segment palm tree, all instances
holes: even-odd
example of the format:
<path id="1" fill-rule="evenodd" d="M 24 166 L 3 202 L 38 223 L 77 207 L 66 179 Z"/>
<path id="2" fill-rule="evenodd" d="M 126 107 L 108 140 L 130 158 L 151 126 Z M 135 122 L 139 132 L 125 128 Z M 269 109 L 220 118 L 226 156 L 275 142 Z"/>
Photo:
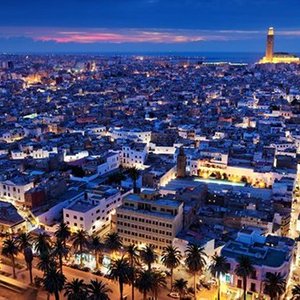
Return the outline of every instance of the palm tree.
<path id="1" fill-rule="evenodd" d="M 17 244 L 21 253 L 22 251 L 25 257 L 24 251 L 27 247 L 31 247 L 32 245 L 32 237 L 29 233 L 21 232 L 17 237 Z"/>
<path id="2" fill-rule="evenodd" d="M 28 246 L 24 250 L 24 255 L 28 270 L 29 270 L 30 282 L 32 284 L 33 284 L 32 267 L 33 255 L 32 248 Z"/>
<path id="3" fill-rule="evenodd" d="M 181 300 L 184 295 L 186 294 L 188 287 L 188 281 L 183 279 L 184 278 L 182 278 L 175 280 L 175 281 L 173 285 L 173 289 L 177 292 L 179 293 L 180 300 Z"/>
<path id="4" fill-rule="evenodd" d="M 46 291 L 51 294 L 54 294 L 56 300 L 59 300 L 59 292 L 62 291 L 63 288 L 66 280 L 66 277 L 58 271 L 57 271 L 56 267 L 52 265 L 48 270 L 49 271 L 46 271 L 42 280 L 43 285 Z"/>
<path id="5" fill-rule="evenodd" d="M 172 291 L 173 283 L 173 273 L 174 269 L 178 267 L 180 265 L 180 261 L 182 258 L 181 252 L 178 249 L 178 248 L 171 245 L 168 245 L 163 252 L 161 260 L 165 267 L 169 268 L 170 269 L 171 277 L 171 289 Z"/>
<path id="6" fill-rule="evenodd" d="M 226 257 L 222 256 L 223 255 L 217 256 L 219 255 L 214 255 L 212 259 L 212 263 L 209 268 L 210 268 L 210 271 L 213 277 L 217 279 L 218 283 L 218 300 L 220 300 L 221 295 L 220 294 L 220 276 L 223 275 L 224 275 L 229 272 L 229 265 L 228 265 Z"/>
<path id="7" fill-rule="evenodd" d="M 49 254 L 50 252 L 51 247 L 50 236 L 45 233 L 40 233 L 34 240 L 35 247 L 34 245 L 35 250 L 40 256 L 44 254 Z"/>
<path id="8" fill-rule="evenodd" d="M 153 272 L 152 278 L 153 282 L 153 288 L 152 288 L 154 295 L 155 300 L 159 299 L 158 298 L 158 293 L 160 288 L 165 288 L 167 284 L 166 279 L 163 275 L 162 272 L 156 271 L 157 272 Z"/>
<path id="9" fill-rule="evenodd" d="M 83 253 L 84 249 L 88 248 L 89 244 L 88 238 L 88 234 L 86 231 L 82 230 L 78 230 L 71 238 L 71 239 L 73 242 L 73 246 L 75 250 L 75 251 L 79 251 L 80 255 L 80 264 L 82 267 L 83 263 Z"/>
<path id="10" fill-rule="evenodd" d="M 237 258 L 238 264 L 235 269 L 235 272 L 237 276 L 242 277 L 243 281 L 243 283 L 244 297 L 243 295 L 244 300 L 246 300 L 247 288 L 247 279 L 253 272 L 254 274 L 255 269 L 252 264 L 252 260 L 247 256 L 241 256 Z"/>
<path id="11" fill-rule="evenodd" d="M 50 254 L 46 254 L 44 253 L 38 258 L 40 259 L 37 265 L 37 268 L 45 273 L 49 271 L 50 268 L 54 266 L 56 267 L 56 263 L 54 259 Z"/>
<path id="12" fill-rule="evenodd" d="M 139 173 L 140 173 L 138 169 L 134 167 L 127 169 L 127 172 L 130 178 L 132 179 L 133 183 L 133 189 L 134 193 L 137 193 L 137 181 L 139 177 Z"/>
<path id="13" fill-rule="evenodd" d="M 143 263 L 147 265 L 149 270 L 151 269 L 151 265 L 156 261 L 158 257 L 153 247 L 148 245 L 141 250 L 140 251 L 140 257 Z"/>
<path id="14" fill-rule="evenodd" d="M 129 263 L 127 259 L 123 257 L 120 258 L 112 261 L 109 267 L 109 276 L 113 279 L 119 281 L 120 299 L 123 300 L 123 288 L 124 284 L 128 283 L 130 280 L 131 269 Z"/>
<path id="15" fill-rule="evenodd" d="M 5 240 L 4 241 L 2 247 L 2 255 L 7 256 L 5 257 L 10 257 L 12 264 L 13 273 L 13 277 L 16 278 L 15 265 L 15 257 L 18 253 L 19 252 L 16 239 L 10 237 Z"/>
<path id="16" fill-rule="evenodd" d="M 90 246 L 93 251 L 94 251 L 96 266 L 96 270 L 100 269 L 99 268 L 99 265 L 100 255 L 103 249 L 103 243 L 101 243 L 100 237 L 96 235 L 93 235 L 91 241 Z"/>
<path id="17" fill-rule="evenodd" d="M 147 298 L 147 293 L 153 290 L 153 272 L 152 274 L 151 270 L 146 270 L 142 269 L 138 274 L 136 281 L 136 286 L 140 292 L 141 293 L 143 294 L 143 300 L 146 300 Z"/>
<path id="18" fill-rule="evenodd" d="M 69 238 L 70 238 L 71 234 L 70 228 L 69 228 L 67 224 L 62 221 L 59 225 L 59 226 L 55 233 L 55 237 L 63 243 L 66 248 L 66 243 Z"/>
<path id="19" fill-rule="evenodd" d="M 55 257 L 58 257 L 59 263 L 59 268 L 61 273 L 63 273 L 63 257 L 66 257 L 68 253 L 69 249 L 65 246 L 64 247 L 63 241 L 62 241 L 59 239 L 57 239 L 54 245 L 54 249 L 52 253 Z"/>
<path id="20" fill-rule="evenodd" d="M 90 284 L 87 285 L 88 297 L 89 300 L 108 300 L 111 298 L 107 295 L 113 291 L 109 288 L 108 288 L 106 284 L 100 281 L 96 280 L 92 280 L 91 279 Z"/>
<path id="21" fill-rule="evenodd" d="M 33 259 L 32 246 L 32 236 L 28 233 L 23 232 L 19 234 L 17 238 L 17 244 L 20 252 L 23 252 L 24 257 L 27 267 L 27 268 L 29 271 L 30 278 L 30 282 L 31 284 L 33 283 L 32 272 L 32 263 Z"/>
<path id="22" fill-rule="evenodd" d="M 188 269 L 188 271 L 194 275 L 194 296 L 196 300 L 196 275 L 201 271 L 202 271 L 206 264 L 206 259 L 205 261 L 206 254 L 204 253 L 204 249 L 195 244 L 190 244 L 185 252 L 186 256 L 185 263 Z"/>
<path id="23" fill-rule="evenodd" d="M 64 296 L 67 297 L 68 300 L 81 300 L 86 299 L 88 294 L 86 285 L 84 282 L 84 280 L 76 278 L 69 282 L 65 285 L 65 291 Z"/>
<path id="24" fill-rule="evenodd" d="M 122 244 L 121 239 L 118 233 L 114 232 L 106 235 L 104 243 L 106 248 L 111 252 L 119 251 L 122 247 Z"/>
<path id="25" fill-rule="evenodd" d="M 267 295 L 269 295 L 271 300 L 277 299 L 285 292 L 286 286 L 286 281 L 283 276 L 279 273 L 275 272 L 277 273 L 267 273 L 266 278 L 264 281 L 264 290 Z"/>
<path id="26" fill-rule="evenodd" d="M 132 272 L 131 273 L 131 278 L 132 296 L 132 300 L 134 300 L 134 294 L 135 276 L 135 269 L 136 265 L 139 265 L 139 254 L 137 245 L 131 244 L 128 246 L 127 245 L 126 251 L 129 261 Z"/>
<path id="27" fill-rule="evenodd" d="M 300 300 L 300 284 L 296 284 L 298 285 L 294 285 L 292 289 L 292 293 L 293 297 L 292 295 L 292 300 Z"/>

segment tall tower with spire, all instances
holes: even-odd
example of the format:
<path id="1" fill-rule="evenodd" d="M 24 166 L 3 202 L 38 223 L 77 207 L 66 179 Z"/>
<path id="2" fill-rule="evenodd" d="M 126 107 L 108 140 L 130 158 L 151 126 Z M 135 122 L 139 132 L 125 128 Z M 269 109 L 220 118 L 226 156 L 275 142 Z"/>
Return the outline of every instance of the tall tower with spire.
<path id="1" fill-rule="evenodd" d="M 268 62 L 272 62 L 273 61 L 274 49 L 274 28 L 272 27 L 270 27 L 268 31 L 267 40 L 266 51 L 266 55 L 265 57 Z"/>

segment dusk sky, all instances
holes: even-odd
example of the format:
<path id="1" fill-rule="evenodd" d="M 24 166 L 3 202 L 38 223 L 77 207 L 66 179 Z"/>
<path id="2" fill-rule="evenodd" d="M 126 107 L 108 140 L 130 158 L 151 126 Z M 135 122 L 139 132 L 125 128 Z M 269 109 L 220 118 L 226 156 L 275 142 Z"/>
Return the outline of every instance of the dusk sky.
<path id="1" fill-rule="evenodd" d="M 300 24 L 299 20 L 300 0 L 0 0 L 0 52 L 55 52 L 59 51 L 74 52 L 121 52 L 165 52 L 169 51 L 194 52 L 216 51 L 264 52 L 266 31 L 269 26 L 274 26 L 276 31 L 276 51 L 300 52 Z"/>

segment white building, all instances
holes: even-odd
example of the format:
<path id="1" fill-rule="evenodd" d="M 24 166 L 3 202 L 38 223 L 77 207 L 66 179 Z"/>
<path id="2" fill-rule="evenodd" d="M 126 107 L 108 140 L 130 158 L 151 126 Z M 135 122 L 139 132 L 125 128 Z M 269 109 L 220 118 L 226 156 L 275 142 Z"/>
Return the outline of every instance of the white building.
<path id="1" fill-rule="evenodd" d="M 81 199 L 73 203 L 69 206 L 63 209 L 63 217 L 64 221 L 69 225 L 72 231 L 76 231 L 82 229 L 86 231 L 91 234 L 104 228 L 110 225 L 111 220 L 111 216 L 115 211 L 116 208 L 122 204 L 122 199 L 126 193 L 122 194 L 118 189 L 112 188 L 108 186 L 100 186 L 97 188 L 92 190 L 88 190 L 86 193 L 85 199 Z"/>
<path id="2" fill-rule="evenodd" d="M 66 151 L 62 152 L 64 153 L 63 156 L 64 162 L 70 162 L 78 160 L 89 156 L 89 152 L 85 150 L 82 150 L 82 151 L 71 153 L 70 153 Z"/>
<path id="3" fill-rule="evenodd" d="M 239 277 L 235 274 L 235 269 L 238 264 L 238 258 L 241 256 L 248 256 L 252 261 L 253 266 L 255 270 L 250 276 L 247 281 L 247 288 L 249 294 L 256 295 L 263 294 L 264 290 L 264 281 L 268 273 L 280 273 L 286 280 L 289 275 L 294 253 L 294 242 L 292 239 L 275 236 L 262 236 L 260 230 L 243 229 L 239 232 L 235 241 L 228 242 L 221 250 L 221 254 L 227 258 L 228 263 L 230 266 L 230 272 L 221 279 L 227 283 L 229 288 L 239 289 L 242 295 L 243 283 L 243 279 Z"/>
<path id="4" fill-rule="evenodd" d="M 57 147 L 45 147 L 35 148 L 32 146 L 28 146 L 26 147 L 25 147 L 20 150 L 12 150 L 11 153 L 11 158 L 14 159 L 24 159 L 28 157 L 32 157 L 34 159 L 42 159 L 49 158 L 50 154 L 56 154 L 59 152 L 58 151 Z"/>
<path id="5" fill-rule="evenodd" d="M 122 148 L 121 162 L 122 166 L 126 168 L 130 168 L 134 167 L 138 169 L 144 169 L 144 164 L 146 160 L 148 152 L 148 148 L 147 144 L 143 143 L 132 143 L 128 145 L 124 145 Z"/>
<path id="6" fill-rule="evenodd" d="M 25 203 L 25 195 L 26 191 L 27 191 L 34 187 L 34 186 L 33 182 L 28 181 L 25 177 L 18 176 L 7 180 L 0 181 L 0 195 L 1 199 L 6 200 L 10 202 L 14 202 L 14 201 L 22 203 Z"/>
<path id="7" fill-rule="evenodd" d="M 140 142 L 144 143 L 149 144 L 149 143 L 151 139 L 151 131 L 144 131 L 137 129 L 130 130 L 114 128 L 111 132 L 111 136 L 113 140 L 120 139 L 127 139 L 133 141 Z"/>

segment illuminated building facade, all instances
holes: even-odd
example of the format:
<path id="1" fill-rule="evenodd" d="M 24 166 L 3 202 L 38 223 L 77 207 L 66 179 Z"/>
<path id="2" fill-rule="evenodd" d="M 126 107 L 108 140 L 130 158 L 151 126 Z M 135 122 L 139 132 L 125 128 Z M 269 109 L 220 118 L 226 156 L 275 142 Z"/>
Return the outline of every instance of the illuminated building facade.
<path id="1" fill-rule="evenodd" d="M 267 41 L 266 50 L 266 54 L 259 62 L 259 64 L 265 64 L 270 63 L 274 64 L 279 63 L 300 63 L 300 58 L 295 55 L 289 53 L 281 52 L 274 53 L 274 39 L 275 35 L 273 26 L 268 29 Z"/>

